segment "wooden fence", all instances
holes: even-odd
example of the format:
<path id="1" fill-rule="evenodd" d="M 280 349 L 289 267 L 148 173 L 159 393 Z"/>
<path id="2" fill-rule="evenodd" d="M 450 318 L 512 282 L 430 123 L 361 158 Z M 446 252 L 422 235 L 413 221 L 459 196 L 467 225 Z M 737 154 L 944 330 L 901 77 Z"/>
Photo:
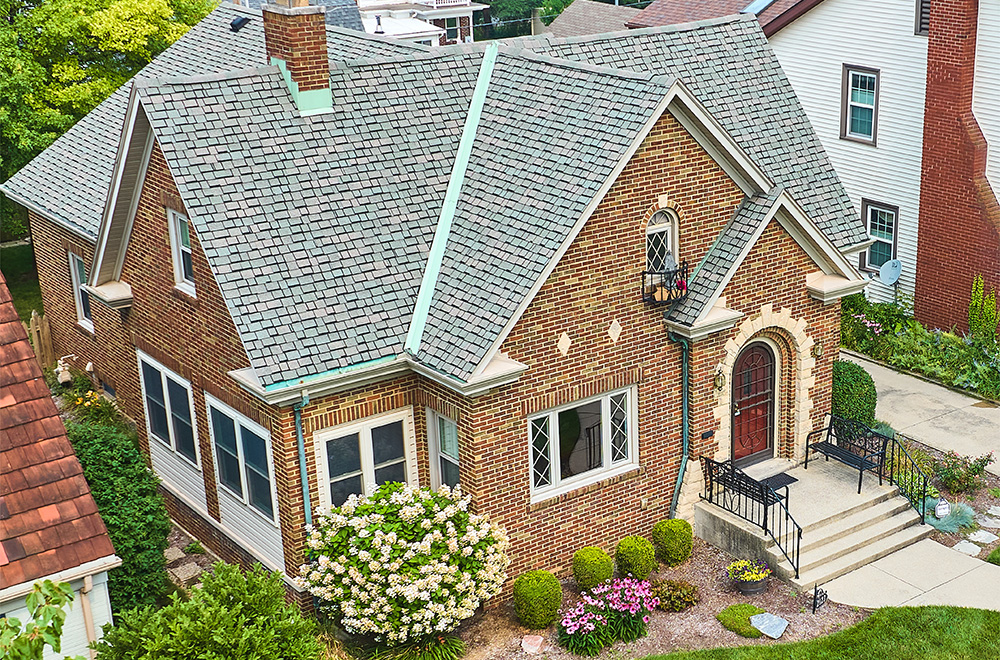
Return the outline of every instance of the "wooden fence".
<path id="1" fill-rule="evenodd" d="M 56 360 L 53 348 L 50 328 L 48 320 L 36 311 L 32 311 L 32 315 L 29 323 L 22 323 L 31 343 L 41 368 L 52 367 Z"/>

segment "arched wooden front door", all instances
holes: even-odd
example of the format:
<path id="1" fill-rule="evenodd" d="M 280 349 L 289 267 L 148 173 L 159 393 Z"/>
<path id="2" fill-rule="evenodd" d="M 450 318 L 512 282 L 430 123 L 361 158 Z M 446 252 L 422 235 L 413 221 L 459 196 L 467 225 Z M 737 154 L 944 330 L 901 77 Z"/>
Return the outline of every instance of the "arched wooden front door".
<path id="1" fill-rule="evenodd" d="M 745 465 L 771 457 L 775 423 L 775 387 L 776 383 L 775 356 L 770 346 L 763 342 L 755 342 L 746 347 L 737 358 L 732 376 L 732 413 L 733 439 L 732 456 L 737 465 Z"/>

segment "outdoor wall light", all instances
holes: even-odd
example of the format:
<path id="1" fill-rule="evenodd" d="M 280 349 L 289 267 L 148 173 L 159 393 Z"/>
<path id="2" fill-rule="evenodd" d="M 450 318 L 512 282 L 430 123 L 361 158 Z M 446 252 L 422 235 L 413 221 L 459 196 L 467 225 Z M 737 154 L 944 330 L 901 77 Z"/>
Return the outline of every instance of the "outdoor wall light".
<path id="1" fill-rule="evenodd" d="M 723 372 L 720 368 L 716 373 L 713 380 L 714 385 L 717 390 L 721 390 L 725 387 L 726 380 L 725 376 Z"/>
<path id="2" fill-rule="evenodd" d="M 815 343 L 811 351 L 812 355 L 817 358 L 823 356 L 823 347 L 821 343 Z"/>

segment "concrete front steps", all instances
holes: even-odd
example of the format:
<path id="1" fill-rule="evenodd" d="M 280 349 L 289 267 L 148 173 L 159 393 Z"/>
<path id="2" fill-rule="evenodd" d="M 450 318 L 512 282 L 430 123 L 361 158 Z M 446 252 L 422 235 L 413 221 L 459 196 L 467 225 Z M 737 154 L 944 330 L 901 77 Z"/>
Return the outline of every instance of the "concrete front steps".
<path id="1" fill-rule="evenodd" d="M 702 501 L 695 505 L 695 532 L 699 537 L 739 558 L 755 558 L 767 561 L 778 577 L 805 591 L 852 571 L 929 536 L 932 531 L 931 525 L 920 525 L 919 516 L 895 486 L 879 483 L 877 478 L 869 474 L 864 475 L 861 495 L 857 493 L 858 473 L 842 464 L 822 459 L 810 462 L 808 470 L 775 461 L 746 470 L 753 478 L 760 479 L 780 471 L 798 479 L 788 486 L 788 511 L 802 529 L 799 578 L 795 578 L 793 569 L 771 537 L 755 526 L 714 504 Z M 782 508 L 775 506 L 771 515 L 783 515 Z"/>
<path id="2" fill-rule="evenodd" d="M 769 562 L 777 576 L 804 590 L 808 590 L 877 560 L 929 536 L 933 530 L 929 525 L 920 525 L 920 517 L 896 488 L 875 490 L 869 497 L 860 496 L 842 511 L 803 525 L 799 562 L 799 577 L 795 578 L 793 569 L 782 553 L 772 541 L 767 548 Z"/>

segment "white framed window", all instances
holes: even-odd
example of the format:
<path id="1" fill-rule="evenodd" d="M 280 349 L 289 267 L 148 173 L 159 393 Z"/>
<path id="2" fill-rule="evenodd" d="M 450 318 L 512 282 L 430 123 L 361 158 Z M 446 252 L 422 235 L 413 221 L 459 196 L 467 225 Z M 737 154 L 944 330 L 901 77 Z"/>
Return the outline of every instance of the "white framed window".
<path id="1" fill-rule="evenodd" d="M 677 219 L 676 214 L 668 210 L 660 210 L 653 214 L 646 225 L 646 270 L 650 272 L 665 272 L 677 269 Z"/>
<path id="2" fill-rule="evenodd" d="M 429 447 L 431 486 L 436 489 L 444 483 L 453 488 L 460 483 L 460 470 L 458 428 L 456 422 L 428 408 L 427 413 L 427 422 Z"/>
<path id="3" fill-rule="evenodd" d="M 321 501 L 324 505 L 337 507 L 344 503 L 351 494 L 370 495 L 383 483 L 400 482 L 418 486 L 412 410 L 407 408 L 346 425 L 314 432 L 313 439 L 316 447 Z"/>
<path id="4" fill-rule="evenodd" d="M 854 140 L 874 144 L 876 140 L 877 128 L 877 116 L 879 92 L 879 71 L 875 69 L 844 65 L 842 103 L 841 138 Z"/>
<path id="5" fill-rule="evenodd" d="M 187 217 L 176 211 L 168 209 L 167 213 L 171 245 L 175 285 L 178 289 L 190 295 L 195 297 L 195 288 L 189 222 Z"/>
<path id="6" fill-rule="evenodd" d="M 459 18 L 455 17 L 453 18 L 445 18 L 446 38 L 449 41 L 456 41 L 459 36 Z"/>
<path id="7" fill-rule="evenodd" d="M 270 433 L 265 429 L 210 395 L 205 393 L 206 405 L 215 459 L 217 482 L 223 490 L 276 526 L 276 491 L 274 483 Z"/>
<path id="8" fill-rule="evenodd" d="M 528 427 L 531 467 L 531 488 L 533 501 L 538 501 L 633 468 L 638 462 L 635 398 L 634 387 L 612 392 L 557 408 L 529 418 Z"/>
<path id="9" fill-rule="evenodd" d="M 82 326 L 93 333 L 94 328 L 91 311 L 89 293 L 83 288 L 88 280 L 88 271 L 83 259 L 79 256 L 71 252 L 69 256 L 69 262 L 78 322 Z"/>
<path id="10" fill-rule="evenodd" d="M 862 269 L 877 271 L 885 262 L 895 258 L 897 229 L 898 207 L 877 203 L 862 198 L 862 212 L 867 225 L 868 231 L 874 242 L 862 256 L 864 261 L 861 265 Z"/>
<path id="11" fill-rule="evenodd" d="M 148 356 L 139 352 L 139 367 L 147 424 L 147 430 L 151 441 L 158 441 L 196 468 L 200 470 L 200 455 L 193 412 L 194 408 L 190 383 L 166 368 Z"/>

